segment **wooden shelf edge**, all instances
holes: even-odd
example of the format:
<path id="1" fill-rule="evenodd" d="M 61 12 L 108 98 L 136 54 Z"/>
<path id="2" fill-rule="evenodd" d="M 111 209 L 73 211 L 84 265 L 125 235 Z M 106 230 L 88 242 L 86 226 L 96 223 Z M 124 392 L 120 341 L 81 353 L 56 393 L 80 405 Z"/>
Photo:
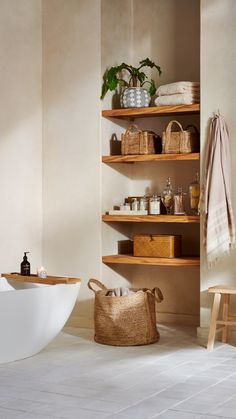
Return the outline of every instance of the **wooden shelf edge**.
<path id="1" fill-rule="evenodd" d="M 38 277 L 37 275 L 33 274 L 29 276 L 23 276 L 17 273 L 2 273 L 1 276 L 7 279 L 16 281 L 21 282 L 26 282 L 44 284 L 48 285 L 67 284 L 74 284 L 82 281 L 78 278 L 61 277 L 55 276 L 47 276 L 47 278 L 43 279 Z"/>
<path id="2" fill-rule="evenodd" d="M 186 105 L 166 106 L 160 106 L 140 108 L 126 108 L 107 110 L 102 110 L 102 117 L 121 118 L 127 118 L 144 117 L 165 116 L 176 114 L 198 114 L 200 111 L 200 104 L 194 104 L 190 105 Z"/>
<path id="3" fill-rule="evenodd" d="M 183 256 L 179 258 L 166 258 L 144 257 L 136 257 L 132 255 L 122 254 L 116 255 L 110 255 L 102 257 L 102 262 L 106 264 L 127 264 L 138 265 L 161 266 L 172 266 L 176 267 L 187 266 L 200 266 L 200 257 L 196 256 Z"/>
<path id="4" fill-rule="evenodd" d="M 131 163 L 140 162 L 161 161 L 187 161 L 200 160 L 200 153 L 190 153 L 186 154 L 160 154 L 138 155 L 118 155 L 106 156 L 102 156 L 102 162 L 105 163 Z"/>
<path id="5" fill-rule="evenodd" d="M 200 222 L 200 216 L 186 216 L 164 215 L 109 215 L 105 214 L 103 215 L 102 216 L 102 221 L 107 222 L 127 222 L 158 223 L 194 223 L 199 224 Z"/>

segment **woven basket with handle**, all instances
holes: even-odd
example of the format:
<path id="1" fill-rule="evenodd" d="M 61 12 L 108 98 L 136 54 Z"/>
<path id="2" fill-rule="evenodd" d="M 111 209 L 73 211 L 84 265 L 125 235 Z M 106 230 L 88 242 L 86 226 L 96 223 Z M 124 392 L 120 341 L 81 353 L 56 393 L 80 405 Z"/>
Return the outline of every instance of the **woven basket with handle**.
<path id="1" fill-rule="evenodd" d="M 128 127 L 125 133 L 121 135 L 121 151 L 122 155 L 146 154 L 154 154 L 157 152 L 161 152 L 161 140 L 158 135 L 151 131 L 143 131 L 139 129 L 137 125 L 133 124 Z"/>
<path id="2" fill-rule="evenodd" d="M 190 125 L 184 130 L 181 124 L 175 120 L 170 121 L 162 135 L 162 153 L 169 154 L 190 153 L 199 151 L 199 133 L 197 129 L 194 125 Z M 173 124 L 175 124 L 181 129 L 178 131 L 172 131 Z"/>
<path id="3" fill-rule="evenodd" d="M 159 288 L 156 287 L 152 290 L 146 288 L 132 289 L 135 293 L 119 297 L 107 295 L 111 290 L 107 288 L 99 281 L 95 279 L 89 279 L 88 286 L 95 294 L 94 315 L 95 337 L 95 341 L 104 344 L 119 346 L 128 346 L 149 344 L 158 341 L 160 336 L 156 326 L 155 302 L 162 302 L 163 296 Z M 94 289 L 94 285 L 98 286 L 98 290 Z"/>

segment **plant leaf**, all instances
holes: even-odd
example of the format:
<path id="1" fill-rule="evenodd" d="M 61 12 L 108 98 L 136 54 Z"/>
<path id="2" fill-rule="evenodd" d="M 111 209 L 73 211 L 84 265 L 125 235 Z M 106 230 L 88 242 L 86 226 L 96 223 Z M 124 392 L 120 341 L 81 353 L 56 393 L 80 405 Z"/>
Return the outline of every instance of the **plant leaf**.
<path id="1" fill-rule="evenodd" d="M 157 65 L 147 57 L 147 58 L 139 62 L 140 66 L 139 69 L 146 66 L 147 67 L 154 68 L 152 67 L 156 68 L 159 74 L 159 76 L 160 76 L 162 72 L 160 66 Z"/>
<path id="2" fill-rule="evenodd" d="M 143 72 L 138 72 L 137 77 L 141 84 L 142 83 L 144 82 L 144 81 L 147 77 L 145 73 Z"/>
<path id="3" fill-rule="evenodd" d="M 155 95 L 157 89 L 156 86 L 155 82 L 152 78 L 151 80 L 149 90 L 150 95 L 151 97 Z"/>
<path id="4" fill-rule="evenodd" d="M 103 82 L 102 86 L 100 99 L 103 99 L 105 96 L 108 90 L 107 81 L 107 74 L 108 70 L 106 70 L 103 76 Z"/>
<path id="5" fill-rule="evenodd" d="M 153 79 L 150 80 L 152 81 L 144 81 L 141 86 L 142 86 L 146 83 L 150 84 L 148 91 L 149 91 L 150 96 L 154 96 L 154 93 L 155 95 L 157 88 L 156 90 L 156 85 Z"/>

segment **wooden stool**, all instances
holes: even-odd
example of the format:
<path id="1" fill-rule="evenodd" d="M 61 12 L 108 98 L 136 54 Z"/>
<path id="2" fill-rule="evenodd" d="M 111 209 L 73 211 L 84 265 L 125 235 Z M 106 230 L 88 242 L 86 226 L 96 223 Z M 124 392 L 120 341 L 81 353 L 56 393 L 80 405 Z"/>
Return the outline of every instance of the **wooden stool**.
<path id="1" fill-rule="evenodd" d="M 235 325 L 236 327 L 236 316 L 229 316 L 229 311 L 230 295 L 236 294 L 236 288 L 229 288 L 222 286 L 217 286 L 208 288 L 208 292 L 214 293 L 214 299 L 211 316 L 210 328 L 208 338 L 207 350 L 213 350 L 215 338 L 216 331 L 222 330 L 222 342 L 227 343 L 228 337 L 228 326 Z M 221 297 L 223 294 L 223 304 L 222 319 L 218 320 L 220 308 Z M 222 325 L 221 329 L 217 329 L 217 325 Z"/>

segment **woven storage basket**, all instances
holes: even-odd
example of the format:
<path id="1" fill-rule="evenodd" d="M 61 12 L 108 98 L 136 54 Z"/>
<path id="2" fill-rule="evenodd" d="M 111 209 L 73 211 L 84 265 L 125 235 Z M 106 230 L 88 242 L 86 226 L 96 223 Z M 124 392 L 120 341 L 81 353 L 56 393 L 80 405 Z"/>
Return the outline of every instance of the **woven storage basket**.
<path id="1" fill-rule="evenodd" d="M 138 126 L 133 124 L 129 126 L 125 133 L 121 135 L 121 151 L 122 155 L 145 154 L 154 154 L 157 152 L 161 153 L 161 140 L 158 135 L 151 131 L 143 131 L 138 128 Z"/>
<path id="2" fill-rule="evenodd" d="M 120 297 L 108 296 L 107 294 L 110 290 L 105 287 L 101 282 L 95 279 L 90 279 L 88 283 L 88 287 L 95 292 L 94 317 L 95 334 L 94 338 L 96 342 L 104 344 L 119 346 L 124 346 L 143 345 L 153 343 L 159 340 L 160 335 L 156 327 L 155 301 L 160 302 L 164 299 L 161 292 L 157 287 L 152 290 L 146 288 L 136 289 L 132 289 L 136 293 Z M 94 290 L 93 285 L 99 286 L 99 290 Z"/>
<path id="3" fill-rule="evenodd" d="M 184 131 L 181 124 L 175 120 L 170 121 L 162 135 L 162 153 L 168 154 L 189 153 L 195 152 L 199 151 L 199 133 L 196 127 L 190 124 Z M 172 124 L 177 124 L 181 131 L 172 131 Z"/>
<path id="4" fill-rule="evenodd" d="M 134 235 L 134 256 L 141 257 L 151 257 L 170 258 L 181 257 L 181 235 L 156 235 L 144 234 Z"/>

